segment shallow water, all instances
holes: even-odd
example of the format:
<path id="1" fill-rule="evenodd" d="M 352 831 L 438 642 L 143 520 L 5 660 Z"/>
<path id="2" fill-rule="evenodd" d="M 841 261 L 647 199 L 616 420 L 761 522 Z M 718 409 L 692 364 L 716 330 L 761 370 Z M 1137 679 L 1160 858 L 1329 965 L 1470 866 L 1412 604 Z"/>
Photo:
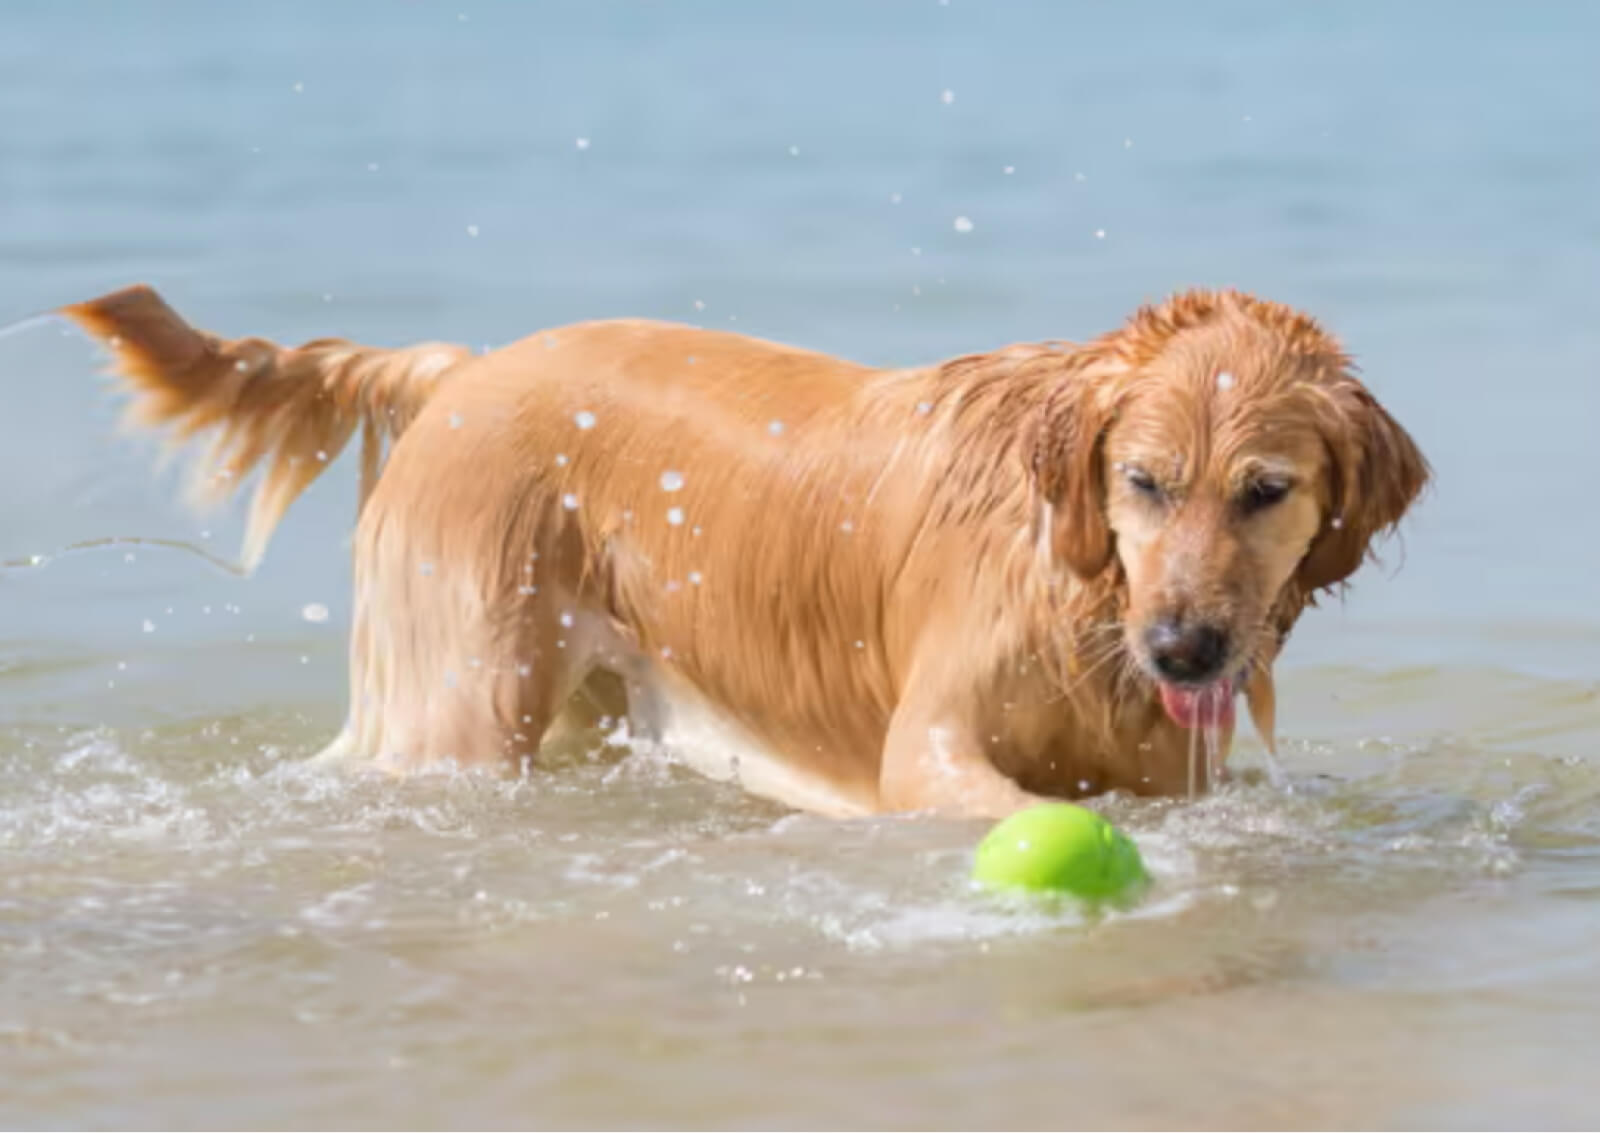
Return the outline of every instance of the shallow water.
<path id="1" fill-rule="evenodd" d="M 965 863 L 981 826 L 901 819 L 841 823 L 791 815 L 649 757 L 597 757 L 524 780 L 343 778 L 304 765 L 341 717 L 351 471 L 346 460 L 294 511 L 255 578 L 221 569 L 239 544 L 239 515 L 186 516 L 146 442 L 118 437 L 90 347 L 48 320 L 0 336 L 0 936 L 0 1124 L 56 1126 L 1454 1126 L 1592 1126 L 1600 1117 L 1590 1067 L 1600 1028 L 1600 530 L 1592 499 L 1600 229 L 1596 13 L 1578 5 L 1515 13 L 1486 4 L 1130 8 L 925 2 L 875 5 L 11 5 L 0 43 L 0 324 L 142 277 L 202 323 L 230 333 L 501 342 L 563 320 L 622 312 L 725 324 L 877 361 L 921 360 L 1017 339 L 1097 333 L 1141 300 L 1191 282 L 1234 283 L 1308 307 L 1340 334 L 1436 464 L 1439 486 L 1346 601 L 1308 615 L 1283 662 L 1284 791 L 1267 784 L 1253 739 L 1240 744 L 1237 784 L 1202 802 L 1105 803 L 1142 846 L 1159 884 L 1138 910 L 1104 919 L 1006 902 L 968 889 Z"/>

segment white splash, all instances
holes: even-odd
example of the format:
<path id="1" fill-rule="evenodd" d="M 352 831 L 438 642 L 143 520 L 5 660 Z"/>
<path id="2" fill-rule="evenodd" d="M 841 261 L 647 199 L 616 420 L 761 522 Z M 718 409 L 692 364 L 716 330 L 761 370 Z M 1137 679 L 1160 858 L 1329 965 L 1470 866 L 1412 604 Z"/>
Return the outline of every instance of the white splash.
<path id="1" fill-rule="evenodd" d="M 974 225 L 971 219 L 963 215 L 955 218 L 953 222 L 953 228 L 957 233 L 966 234 L 973 231 Z"/>
<path id="2" fill-rule="evenodd" d="M 576 413 L 574 419 L 577 426 L 581 430 L 588 430 L 593 428 L 596 423 L 596 417 L 591 411 L 583 410 Z"/>
<path id="3" fill-rule="evenodd" d="M 330 615 L 329 609 L 325 604 L 313 602 L 305 605 L 301 611 L 302 618 L 309 623 L 318 624 L 328 622 Z"/>
<path id="4" fill-rule="evenodd" d="M 684 488 L 685 480 L 681 472 L 670 469 L 661 473 L 660 482 L 661 489 L 666 492 L 676 492 Z"/>
<path id="5" fill-rule="evenodd" d="M 685 515 L 683 509 L 679 507 L 673 507 L 668 509 L 666 515 L 667 521 L 670 525 L 677 526 L 681 526 L 685 520 Z"/>

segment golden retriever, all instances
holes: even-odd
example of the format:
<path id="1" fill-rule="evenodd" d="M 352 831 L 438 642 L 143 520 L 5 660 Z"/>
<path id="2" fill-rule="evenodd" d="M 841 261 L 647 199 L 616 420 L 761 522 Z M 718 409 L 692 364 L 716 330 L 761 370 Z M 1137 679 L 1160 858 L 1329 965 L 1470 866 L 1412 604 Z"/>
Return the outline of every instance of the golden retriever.
<path id="1" fill-rule="evenodd" d="M 1046 796 L 1194 789 L 1196 735 L 1207 731 L 1225 757 L 1239 694 L 1271 746 L 1274 659 L 1305 606 L 1359 568 L 1375 535 L 1396 525 L 1429 478 L 1418 446 L 1362 385 L 1336 341 L 1303 313 L 1233 291 L 1193 291 L 1139 310 L 1121 327 L 1091 342 L 1018 345 L 916 368 L 884 370 L 735 334 L 642 320 L 597 321 L 550 329 L 483 356 L 443 343 L 384 350 L 326 338 L 288 349 L 258 338 L 227 340 L 192 328 L 147 287 L 132 287 L 63 311 L 112 348 L 138 424 L 172 427 L 174 440 L 215 431 L 198 487 L 226 493 L 260 466 L 244 557 L 253 566 L 291 501 L 362 430 L 362 501 L 355 543 L 349 718 L 326 754 L 409 771 L 440 761 L 518 769 L 562 730 L 624 712 L 634 738 L 673 742 L 698 767 L 795 806 L 838 815 L 910 809 L 999 817 Z M 1220 772 L 1215 758 L 1198 772 L 1204 786 Z"/>

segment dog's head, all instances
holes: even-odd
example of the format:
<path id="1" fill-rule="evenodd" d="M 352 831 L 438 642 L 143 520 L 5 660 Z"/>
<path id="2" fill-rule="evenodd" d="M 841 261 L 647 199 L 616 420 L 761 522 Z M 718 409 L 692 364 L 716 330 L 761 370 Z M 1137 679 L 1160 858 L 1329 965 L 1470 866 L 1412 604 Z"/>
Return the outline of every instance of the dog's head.
<path id="1" fill-rule="evenodd" d="M 1283 635 L 1311 595 L 1341 583 L 1361 565 L 1375 536 L 1396 524 L 1428 480 L 1427 464 L 1411 438 L 1353 376 L 1350 362 L 1333 339 L 1302 313 L 1234 293 L 1193 292 L 1139 312 L 1124 327 L 1082 349 L 1037 414 L 1027 449 L 1040 497 L 1050 553 L 1081 579 L 1116 571 L 1122 583 L 1122 644 L 1140 672 L 1158 687 L 1168 716 L 1187 727 L 1230 720 L 1234 692 L 1270 665 Z"/>

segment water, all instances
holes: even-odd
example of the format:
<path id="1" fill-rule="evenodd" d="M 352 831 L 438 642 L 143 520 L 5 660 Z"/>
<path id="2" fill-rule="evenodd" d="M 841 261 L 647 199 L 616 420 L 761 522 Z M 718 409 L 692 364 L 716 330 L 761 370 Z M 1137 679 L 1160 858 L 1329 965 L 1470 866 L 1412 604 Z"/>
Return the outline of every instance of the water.
<path id="1" fill-rule="evenodd" d="M 354 470 L 345 459 L 291 514 L 256 577 L 229 573 L 243 527 L 237 509 L 198 519 L 176 506 L 177 468 L 152 476 L 153 444 L 119 436 L 92 349 L 48 320 L 0 335 L 0 915 L 0 1121 L 7 1125 L 1373 1126 L 1593 1125 L 1592 1051 L 1600 1033 L 1600 533 L 1592 498 L 1600 271 L 1600 90 L 1589 59 L 1600 16 L 1585 5 L 1036 5 L 815 4 L 9 4 L 0 44 L 0 325 L 142 278 L 200 323 L 228 333 L 497 344 L 561 321 L 614 313 L 692 319 L 887 363 L 926 360 L 1019 339 L 1084 336 L 1110 327 L 1136 303 L 1190 283 L 1235 284 L 1311 309 L 1342 337 L 1435 463 L 1439 481 L 1381 567 L 1299 629 L 1282 664 L 1283 788 L 1269 784 L 1253 740 L 1236 755 L 1245 780 L 1201 803 L 1114 804 L 1161 879 L 1145 906 L 1107 921 L 1005 904 L 966 889 L 965 860 L 982 828 L 924 821 L 831 822 L 790 815 L 663 764 L 606 753 L 528 780 L 335 778 L 302 765 L 340 720 Z"/>

